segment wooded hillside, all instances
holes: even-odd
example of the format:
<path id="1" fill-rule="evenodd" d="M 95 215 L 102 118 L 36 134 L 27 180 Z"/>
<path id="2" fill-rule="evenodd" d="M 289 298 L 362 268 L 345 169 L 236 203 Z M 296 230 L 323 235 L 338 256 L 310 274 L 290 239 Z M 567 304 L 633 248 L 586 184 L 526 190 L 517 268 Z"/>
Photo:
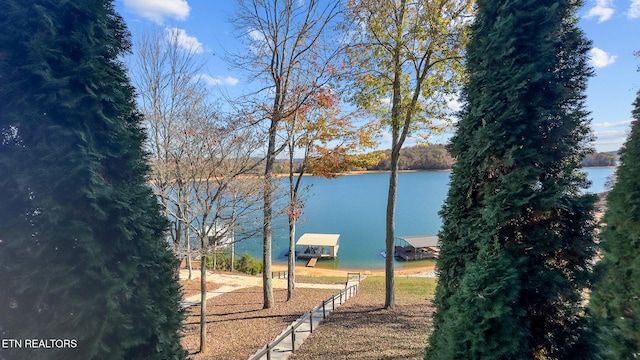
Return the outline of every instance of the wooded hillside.
<path id="1" fill-rule="evenodd" d="M 402 149 L 399 164 L 399 170 L 447 170 L 452 168 L 454 160 L 450 155 L 445 146 L 441 144 L 431 144 L 429 145 L 420 145 Z M 352 165 L 350 170 L 355 171 L 362 171 L 366 170 L 375 171 L 387 171 L 390 167 L 390 150 L 381 150 L 352 157 L 349 161 Z M 616 166 L 618 159 L 617 155 L 610 153 L 593 153 L 585 157 L 582 164 L 585 167 L 595 167 Z M 284 173 L 288 171 L 287 161 L 283 160 L 277 160 L 275 167 L 277 173 Z"/>
<path id="2" fill-rule="evenodd" d="M 448 170 L 453 166 L 454 160 L 447 151 L 445 145 L 436 144 L 432 144 L 427 146 L 416 146 L 403 149 L 401 153 L 399 164 L 400 170 Z M 582 164 L 585 167 L 593 167 L 616 166 L 618 159 L 617 155 L 609 153 L 594 153 L 586 156 Z M 390 150 L 372 152 L 366 155 L 371 164 L 365 167 L 366 170 L 389 170 L 389 164 Z M 373 157 L 375 161 L 370 161 Z"/>
<path id="3" fill-rule="evenodd" d="M 399 170 L 444 170 L 449 169 L 453 166 L 454 160 L 449 154 L 444 145 L 416 146 L 402 149 L 399 161 Z M 389 170 L 390 160 L 390 150 L 378 151 L 380 157 L 379 161 L 373 165 L 367 168 L 367 170 Z"/>

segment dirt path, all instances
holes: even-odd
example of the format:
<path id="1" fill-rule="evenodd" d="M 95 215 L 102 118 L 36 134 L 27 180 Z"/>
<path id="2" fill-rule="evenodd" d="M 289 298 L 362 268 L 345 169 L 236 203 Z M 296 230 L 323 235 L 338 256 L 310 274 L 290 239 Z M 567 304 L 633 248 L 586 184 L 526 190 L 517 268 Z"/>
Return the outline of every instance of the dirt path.
<path id="1" fill-rule="evenodd" d="M 241 287 L 262 286 L 262 276 L 240 275 L 225 273 L 207 272 L 207 282 L 212 282 L 221 285 L 225 285 L 233 287 Z M 346 286 L 343 284 L 319 284 L 303 283 L 297 282 L 295 287 L 302 288 L 313 288 L 336 289 L 342 289 Z M 283 289 L 287 289 L 287 279 L 273 279 L 273 284 L 274 288 Z M 181 270 L 180 277 L 181 281 L 187 279 L 189 273 L 185 270 Z M 200 273 L 195 271 L 192 275 L 193 279 L 199 279 Z M 346 282 L 346 272 L 345 274 L 345 284 Z M 218 288 L 216 291 L 220 291 Z"/>
<path id="2" fill-rule="evenodd" d="M 207 300 L 223 294 L 251 287 L 262 287 L 262 276 L 241 275 L 215 272 L 207 272 L 207 282 L 216 284 L 221 286 L 213 290 L 207 291 Z M 296 283 L 296 288 L 325 289 L 330 289 L 341 290 L 345 288 L 345 284 L 326 284 L 304 283 Z M 185 297 L 181 303 L 183 308 L 189 307 L 201 303 L 201 293 L 196 293 Z M 287 289 L 287 279 L 273 279 L 273 285 L 275 289 Z M 180 275 L 180 279 L 185 281 L 188 277 L 188 270 L 181 270 Z M 199 279 L 201 273 L 193 271 L 192 275 L 192 279 Z"/>
<path id="3" fill-rule="evenodd" d="M 262 287 L 262 276 L 243 275 L 221 272 L 207 272 L 207 282 L 221 286 L 207 292 L 207 299 L 209 299 L 230 292 L 251 287 Z M 341 270 L 303 267 L 296 267 L 296 275 L 305 276 L 321 276 L 344 277 L 346 283 L 347 274 L 356 272 L 366 276 L 385 276 L 385 270 Z M 396 276 L 402 276 L 435 277 L 435 270 L 433 265 L 425 265 L 427 266 L 408 267 L 402 268 L 395 271 Z M 325 289 L 333 289 L 338 290 L 346 288 L 344 284 L 317 284 L 296 282 L 296 288 Z M 200 292 L 185 297 L 182 303 L 183 307 L 188 307 L 200 303 Z M 287 279 L 272 279 L 274 289 L 287 289 Z M 283 271 L 287 271 L 287 265 L 273 265 L 273 272 Z M 180 279 L 185 281 L 188 277 L 188 271 L 181 268 L 180 275 Z M 199 279 L 200 275 L 199 270 L 192 272 L 192 279 Z"/>

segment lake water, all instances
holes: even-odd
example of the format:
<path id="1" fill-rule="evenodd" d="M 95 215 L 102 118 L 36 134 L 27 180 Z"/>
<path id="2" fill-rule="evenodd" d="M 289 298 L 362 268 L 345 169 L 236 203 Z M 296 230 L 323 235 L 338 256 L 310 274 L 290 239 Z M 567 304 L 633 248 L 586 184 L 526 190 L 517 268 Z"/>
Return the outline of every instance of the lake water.
<path id="1" fill-rule="evenodd" d="M 336 179 L 328 179 L 313 177 L 305 177 L 302 184 L 310 186 L 306 199 L 304 211 L 297 228 L 297 238 L 306 233 L 333 233 L 340 234 L 340 245 L 338 259 L 317 261 L 317 267 L 328 268 L 373 270 L 384 268 L 384 259 L 380 253 L 384 249 L 386 200 L 388 189 L 389 173 L 367 173 L 366 174 L 342 176 Z M 438 215 L 447 194 L 450 172 L 428 172 L 404 172 L 399 174 L 396 214 L 395 236 L 422 234 L 437 234 L 441 225 L 441 220 Z M 288 243 L 285 219 L 281 219 L 281 225 L 274 230 L 273 257 L 274 263 L 286 263 L 287 259 L 285 255 L 288 249 Z M 613 172 L 614 168 L 586 168 L 586 172 L 593 185 L 588 191 L 594 193 L 605 191 L 606 180 Z M 237 245 L 237 253 L 249 252 L 256 258 L 262 259 L 262 246 L 261 239 L 252 239 Z M 413 265 L 401 260 L 396 260 L 396 268 Z M 300 264 L 307 263 L 300 260 Z"/>

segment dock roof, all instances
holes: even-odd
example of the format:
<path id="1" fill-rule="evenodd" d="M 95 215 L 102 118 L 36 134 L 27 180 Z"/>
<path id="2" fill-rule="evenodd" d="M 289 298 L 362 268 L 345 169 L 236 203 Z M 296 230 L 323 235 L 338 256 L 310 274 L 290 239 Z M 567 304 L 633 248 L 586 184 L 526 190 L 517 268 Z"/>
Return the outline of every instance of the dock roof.
<path id="1" fill-rule="evenodd" d="M 415 248 L 436 247 L 440 247 L 438 236 L 432 235 L 411 235 L 407 236 L 401 236 L 397 238 L 403 240 L 413 247 Z"/>
<path id="2" fill-rule="evenodd" d="M 297 242 L 297 245 L 305 246 L 336 246 L 338 245 L 340 234 L 322 234 L 306 233 L 301 236 Z"/>

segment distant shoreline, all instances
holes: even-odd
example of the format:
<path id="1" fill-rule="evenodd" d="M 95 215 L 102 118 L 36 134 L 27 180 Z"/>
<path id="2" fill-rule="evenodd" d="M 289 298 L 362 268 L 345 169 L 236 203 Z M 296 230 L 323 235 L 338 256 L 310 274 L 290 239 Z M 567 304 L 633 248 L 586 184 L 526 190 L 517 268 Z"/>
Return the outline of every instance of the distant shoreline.
<path id="1" fill-rule="evenodd" d="M 347 172 L 335 173 L 336 177 L 343 176 L 347 176 L 369 174 L 390 173 L 390 170 L 356 170 L 352 171 L 345 171 Z M 399 170 L 398 173 L 405 173 L 428 172 L 448 172 L 452 171 L 452 167 L 448 169 L 434 169 L 432 170 L 428 169 L 406 170 Z M 589 169 L 614 169 L 618 166 L 589 166 L 582 168 Z M 290 174 L 274 174 L 275 177 L 279 178 L 284 177 L 288 177 Z M 310 176 L 319 177 L 311 173 L 306 173 L 302 176 Z M 294 173 L 294 176 L 299 176 L 299 173 Z"/>

